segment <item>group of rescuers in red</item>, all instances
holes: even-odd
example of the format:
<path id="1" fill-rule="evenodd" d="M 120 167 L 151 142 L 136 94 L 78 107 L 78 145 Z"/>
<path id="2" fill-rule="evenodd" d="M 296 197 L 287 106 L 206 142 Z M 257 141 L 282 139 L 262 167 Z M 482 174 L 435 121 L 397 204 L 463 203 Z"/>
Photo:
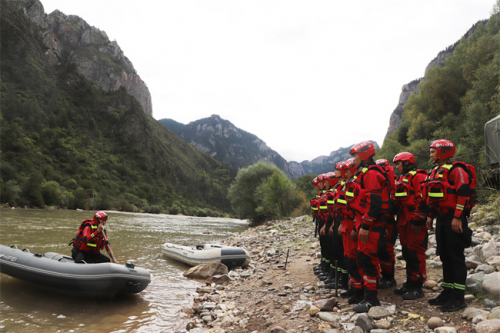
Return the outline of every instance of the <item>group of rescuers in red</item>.
<path id="1" fill-rule="evenodd" d="M 471 172 L 470 165 L 460 162 L 450 162 L 456 151 L 454 142 L 442 139 L 433 141 L 429 146 L 431 159 L 435 166 L 430 172 L 416 168 L 414 155 L 408 152 L 401 152 L 392 159 L 401 176 L 395 176 L 394 168 L 384 159 L 374 160 L 375 146 L 367 141 L 356 144 L 349 150 L 353 158 L 336 164 L 335 171 L 320 175 L 311 181 L 318 191 L 316 198 L 311 200 L 311 205 L 321 248 L 321 263 L 314 267 L 314 272 L 325 284 L 325 288 L 342 288 L 341 297 L 349 298 L 348 303 L 354 305 L 353 310 L 358 313 L 368 312 L 371 307 L 380 305 L 378 289 L 394 288 L 394 293 L 406 300 L 415 300 L 424 297 L 422 287 L 427 278 L 426 265 L 426 253 L 428 242 L 428 230 L 434 230 L 433 223 L 436 218 L 437 253 L 442 261 L 443 271 L 442 291 L 437 297 L 427 300 L 430 305 L 441 306 L 441 310 L 447 312 L 455 311 L 467 307 L 464 300 L 467 272 L 463 250 L 471 245 L 472 230 L 468 227 L 467 219 L 475 202 L 475 171 Z M 406 281 L 398 287 L 395 278 L 395 244 L 398 234 L 406 267 Z"/>

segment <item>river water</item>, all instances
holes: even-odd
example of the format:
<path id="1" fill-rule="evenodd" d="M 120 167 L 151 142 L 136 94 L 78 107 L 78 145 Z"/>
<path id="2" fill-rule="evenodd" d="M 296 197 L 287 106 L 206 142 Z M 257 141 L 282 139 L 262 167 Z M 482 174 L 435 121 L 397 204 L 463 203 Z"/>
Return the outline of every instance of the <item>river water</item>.
<path id="1" fill-rule="evenodd" d="M 166 242 L 187 245 L 214 243 L 243 231 L 247 228 L 246 220 L 143 214 L 131 214 L 119 212 L 107 212 L 109 217 L 106 227 L 114 254 L 119 263 L 132 262 L 137 266 L 149 269 L 152 278 L 151 283 L 143 292 L 136 294 L 117 295 L 113 300 L 78 299 L 51 293 L 27 284 L 4 274 L 0 274 L 0 332 L 172 332 L 182 327 L 188 318 L 181 309 L 191 307 L 195 290 L 201 283 L 184 278 L 182 274 L 189 266 L 164 257 L 160 252 L 160 246 Z M 71 247 L 67 244 L 75 236 L 79 226 L 84 219 L 93 217 L 93 211 L 0 209 L 0 244 L 7 246 L 15 245 L 20 249 L 28 248 L 33 253 L 57 252 L 62 254 L 71 255 Z"/>

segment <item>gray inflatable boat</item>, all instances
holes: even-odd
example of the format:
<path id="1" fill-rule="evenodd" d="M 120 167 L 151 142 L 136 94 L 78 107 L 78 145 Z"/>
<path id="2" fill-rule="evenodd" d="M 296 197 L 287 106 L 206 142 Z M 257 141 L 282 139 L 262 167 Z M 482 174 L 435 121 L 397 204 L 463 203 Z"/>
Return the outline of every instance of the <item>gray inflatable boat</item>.
<path id="1" fill-rule="evenodd" d="M 71 257 L 52 252 L 42 254 L 5 246 L 0 244 L 0 272 L 34 285 L 56 293 L 79 297 L 94 298 L 105 298 L 112 299 L 117 293 L 138 293 L 144 290 L 149 284 L 151 280 L 150 274 L 147 269 L 136 267 L 131 262 L 123 265 L 112 263 L 101 263 L 95 264 L 75 263 Z"/>

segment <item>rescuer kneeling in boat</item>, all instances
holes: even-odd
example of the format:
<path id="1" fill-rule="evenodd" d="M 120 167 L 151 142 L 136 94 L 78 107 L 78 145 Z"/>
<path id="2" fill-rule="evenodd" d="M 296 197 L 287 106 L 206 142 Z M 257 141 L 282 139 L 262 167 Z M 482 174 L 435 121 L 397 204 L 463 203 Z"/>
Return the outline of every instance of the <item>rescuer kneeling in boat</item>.
<path id="1" fill-rule="evenodd" d="M 110 262 L 110 258 L 99 252 L 105 247 L 108 253 L 111 255 L 111 250 L 105 239 L 104 234 L 105 232 L 104 227 L 108 218 L 107 214 L 103 211 L 97 211 L 92 220 L 88 219 L 85 219 L 80 226 L 77 234 L 70 244 L 73 244 L 72 257 L 76 263 L 103 263 Z"/>

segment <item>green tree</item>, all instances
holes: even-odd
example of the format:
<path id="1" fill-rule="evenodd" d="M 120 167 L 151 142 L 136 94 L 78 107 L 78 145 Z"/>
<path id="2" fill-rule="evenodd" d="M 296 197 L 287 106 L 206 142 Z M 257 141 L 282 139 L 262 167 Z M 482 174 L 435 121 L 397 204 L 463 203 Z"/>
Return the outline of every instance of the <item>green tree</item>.
<path id="1" fill-rule="evenodd" d="M 268 178 L 276 172 L 280 172 L 276 166 L 262 162 L 260 162 L 246 168 L 240 170 L 235 180 L 228 190 L 228 197 L 234 210 L 239 218 L 245 219 L 249 219 L 256 222 L 260 222 L 264 217 L 260 215 L 257 211 L 259 204 L 258 198 L 255 197 L 255 193 L 258 187 Z"/>
<path id="2" fill-rule="evenodd" d="M 42 188 L 42 193 L 43 199 L 45 203 L 47 206 L 51 206 L 57 203 L 61 194 L 61 192 L 60 187 L 58 183 L 54 181 L 49 181 L 44 184 Z"/>
<path id="3" fill-rule="evenodd" d="M 40 207 L 44 206 L 44 202 L 42 194 L 42 184 L 44 181 L 43 177 L 40 171 L 35 171 L 30 174 L 28 180 L 23 184 L 22 189 L 22 198 L 25 204 L 30 204 L 36 207 Z"/>
<path id="4" fill-rule="evenodd" d="M 259 204 L 256 211 L 259 216 L 264 219 L 279 219 L 292 216 L 292 214 L 305 200 L 304 194 L 285 176 L 283 172 L 279 171 L 274 173 L 260 184 L 255 191 L 255 199 Z"/>

